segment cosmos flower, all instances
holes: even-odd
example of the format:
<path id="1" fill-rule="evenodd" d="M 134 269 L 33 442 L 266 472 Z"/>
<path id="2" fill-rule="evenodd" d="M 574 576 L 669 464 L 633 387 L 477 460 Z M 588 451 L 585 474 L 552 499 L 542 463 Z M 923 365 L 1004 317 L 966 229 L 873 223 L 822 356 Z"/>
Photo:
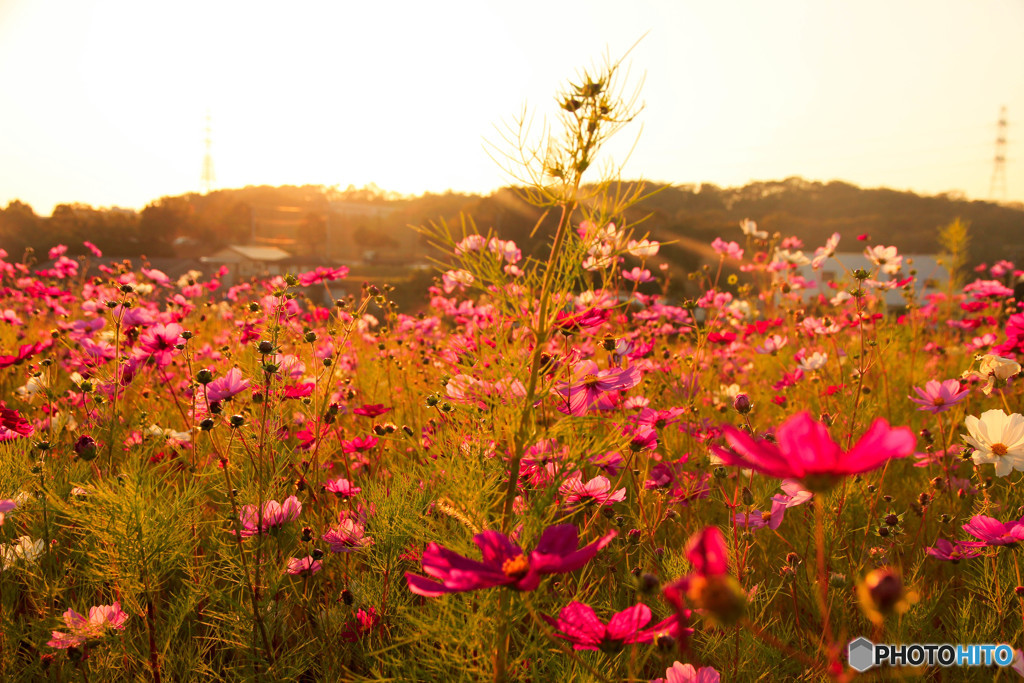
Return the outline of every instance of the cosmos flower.
<path id="1" fill-rule="evenodd" d="M 933 380 L 928 381 L 923 389 L 918 387 L 912 387 L 919 397 L 909 396 L 910 400 L 916 403 L 920 406 L 919 410 L 934 413 L 945 412 L 963 400 L 969 393 L 969 389 L 962 389 L 958 380 L 951 379 L 940 382 Z"/>
<path id="2" fill-rule="evenodd" d="M 764 240 L 768 239 L 768 233 L 765 231 L 758 230 L 757 223 L 749 219 L 745 219 L 740 222 L 740 228 L 744 235 L 751 238 Z"/>
<path id="3" fill-rule="evenodd" d="M 651 683 L 720 683 L 720 673 L 712 667 L 702 667 L 697 669 L 691 664 L 683 664 L 677 661 L 672 666 L 666 670 L 665 678 L 654 679 Z"/>
<path id="4" fill-rule="evenodd" d="M 745 613 L 746 595 L 736 579 L 729 574 L 727 546 L 720 530 L 716 527 L 707 527 L 689 539 L 685 553 L 693 568 L 691 573 L 665 586 L 663 590 L 664 597 L 684 619 L 685 605 L 704 610 L 705 617 L 721 625 L 733 624 Z"/>
<path id="5" fill-rule="evenodd" d="M 34 540 L 25 534 L 9 544 L 0 545 L 0 560 L 2 560 L 2 568 L 6 571 L 20 561 L 28 565 L 34 565 L 42 554 L 45 546 L 43 539 Z"/>
<path id="6" fill-rule="evenodd" d="M 206 396 L 209 401 L 222 401 L 238 394 L 250 387 L 251 383 L 248 379 L 243 379 L 240 368 L 234 367 L 222 377 L 215 379 L 206 386 Z"/>
<path id="7" fill-rule="evenodd" d="M 69 608 L 63 615 L 65 624 L 69 632 L 51 631 L 52 638 L 46 645 L 58 649 L 66 649 L 72 647 L 78 647 L 92 639 L 102 637 L 109 630 L 124 630 L 128 615 L 121 608 L 119 601 L 109 605 L 94 606 L 90 608 L 88 617 L 83 616 Z"/>
<path id="8" fill-rule="evenodd" d="M 238 512 L 243 527 L 240 535 L 245 538 L 278 530 L 283 525 L 298 518 L 302 510 L 302 505 L 295 496 L 289 496 L 282 505 L 275 500 L 266 501 L 263 508 L 262 525 L 258 518 L 256 506 L 246 505 Z"/>
<path id="9" fill-rule="evenodd" d="M 883 418 L 877 419 L 851 450 L 844 452 L 830 436 L 825 426 L 813 418 L 809 413 L 803 412 L 788 418 L 775 432 L 775 443 L 756 439 L 730 425 L 723 427 L 723 433 L 729 448 L 712 445 L 711 450 L 724 464 L 738 466 L 782 479 L 798 479 L 810 492 L 828 490 L 844 477 L 862 473 L 878 468 L 891 458 L 901 458 L 913 453 L 916 440 L 912 431 L 908 427 L 891 428 Z"/>
<path id="10" fill-rule="evenodd" d="M 866 248 L 864 254 L 873 264 L 880 267 L 882 272 L 892 275 L 898 273 L 902 265 L 903 256 L 899 255 L 896 246 L 887 246 L 878 245 Z"/>
<path id="11" fill-rule="evenodd" d="M 962 435 L 963 440 L 974 449 L 971 456 L 975 464 L 995 464 L 995 475 L 1002 477 L 1007 475 L 1014 469 L 1024 472 L 1024 416 L 1017 413 L 1007 415 L 1003 410 L 993 409 L 983 413 L 980 418 L 973 416 L 966 416 L 965 423 L 970 435 Z"/>
<path id="12" fill-rule="evenodd" d="M 633 256 L 639 258 L 646 258 L 651 257 L 657 254 L 660 248 L 660 242 L 643 239 L 638 241 L 634 240 L 630 240 L 627 245 L 627 251 Z"/>
<path id="13" fill-rule="evenodd" d="M 17 501 L 10 499 L 0 499 L 0 526 L 3 526 L 5 519 L 7 513 L 17 508 Z"/>
<path id="14" fill-rule="evenodd" d="M 176 346 L 184 342 L 182 335 L 184 329 L 179 323 L 170 323 L 166 324 L 158 323 L 145 329 L 139 337 L 139 346 L 148 356 L 152 357 L 159 367 L 164 367 L 170 364 L 172 355 L 176 352 Z"/>
<path id="15" fill-rule="evenodd" d="M 938 538 L 934 547 L 930 547 L 926 549 L 927 553 L 931 556 L 939 559 L 956 563 L 960 560 L 979 556 L 983 552 L 970 544 L 961 542 L 953 543 L 946 539 Z"/>
<path id="16" fill-rule="evenodd" d="M 373 418 L 387 413 L 390 409 L 385 407 L 383 404 L 366 404 L 354 409 L 353 413 L 361 416 Z"/>
<path id="17" fill-rule="evenodd" d="M 773 497 L 772 510 L 763 512 L 759 510 L 752 510 L 750 513 L 738 512 L 734 514 L 734 520 L 737 526 L 739 526 L 750 529 L 759 529 L 767 527 L 773 530 L 778 529 L 782 522 L 787 505 L 787 498 L 783 496 Z"/>
<path id="18" fill-rule="evenodd" d="M 1021 373 L 1022 366 L 1012 359 L 1004 358 L 994 354 L 985 354 L 975 357 L 979 364 L 978 374 L 987 381 L 982 390 L 985 395 L 989 395 L 993 389 L 997 380 L 1005 381 Z M 968 371 L 965 375 L 971 375 Z"/>
<path id="19" fill-rule="evenodd" d="M 573 510 L 578 510 L 591 504 L 604 505 L 610 505 L 625 500 L 625 487 L 611 493 L 611 482 L 605 477 L 599 475 L 584 483 L 582 471 L 576 471 L 565 479 L 559 488 L 559 493 L 564 496 L 563 502 L 566 507 Z"/>
<path id="20" fill-rule="evenodd" d="M 348 479 L 343 477 L 338 479 L 326 482 L 323 486 L 326 491 L 334 493 L 339 498 L 348 498 L 360 493 L 362 489 L 353 485 Z"/>
<path id="21" fill-rule="evenodd" d="M 962 527 L 965 531 L 980 541 L 965 541 L 960 543 L 961 546 L 975 548 L 993 546 L 1015 545 L 1024 539 L 1024 518 L 1004 523 L 994 518 L 983 515 L 976 515 Z"/>
<path id="22" fill-rule="evenodd" d="M 537 589 L 543 575 L 575 571 L 586 564 L 618 534 L 614 530 L 582 548 L 578 548 L 578 533 L 574 524 L 550 526 L 542 534 L 534 550 L 527 554 L 504 534 L 497 531 L 485 531 L 474 536 L 473 541 L 480 548 L 483 561 L 470 560 L 435 543 L 430 543 L 424 551 L 421 559 L 423 569 L 432 579 L 410 573 L 405 574 L 410 590 L 417 595 L 435 597 L 448 593 L 469 591 L 497 586 L 507 586 L 514 590 L 525 591 Z"/>
<path id="23" fill-rule="evenodd" d="M 31 424 L 26 420 L 15 410 L 7 408 L 5 402 L 0 401 L 0 441 L 4 441 L 32 434 L 33 428 Z"/>
<path id="24" fill-rule="evenodd" d="M 339 524 L 327 531 L 321 538 L 329 544 L 332 553 L 347 553 L 366 548 L 374 543 L 373 539 L 365 535 L 365 526 L 361 521 L 347 517 L 343 511 L 339 518 Z"/>
<path id="25" fill-rule="evenodd" d="M 286 570 L 289 575 L 302 575 L 311 576 L 322 570 L 323 566 L 322 561 L 316 559 L 311 555 L 304 558 L 290 558 Z"/>
<path id="26" fill-rule="evenodd" d="M 599 370 L 597 364 L 591 360 L 586 360 L 579 363 L 574 369 L 572 381 L 557 385 L 555 392 L 561 399 L 557 404 L 558 410 L 573 415 L 585 415 L 590 408 L 595 406 L 608 392 L 625 390 L 634 387 L 640 383 L 642 377 L 638 368 Z"/>
<path id="27" fill-rule="evenodd" d="M 674 614 L 651 627 L 644 629 L 653 616 L 650 608 L 641 603 L 617 613 L 606 624 L 599 619 L 591 607 L 575 600 L 562 608 L 557 619 L 544 614 L 542 618 L 559 632 L 554 635 L 572 643 L 575 650 L 586 650 L 612 652 L 620 651 L 625 644 L 652 642 L 663 636 L 676 639 L 679 629 L 678 615 Z"/>

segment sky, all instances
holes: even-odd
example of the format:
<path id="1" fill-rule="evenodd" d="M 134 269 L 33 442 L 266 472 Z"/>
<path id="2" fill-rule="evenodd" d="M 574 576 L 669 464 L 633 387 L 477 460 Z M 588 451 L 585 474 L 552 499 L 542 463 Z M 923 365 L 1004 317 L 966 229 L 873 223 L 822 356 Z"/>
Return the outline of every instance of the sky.
<path id="1" fill-rule="evenodd" d="M 216 189 L 256 185 L 375 185 L 403 194 L 488 191 L 515 181 L 491 157 L 508 150 L 501 132 L 525 112 L 537 129 L 557 119 L 556 94 L 583 69 L 624 56 L 624 85 L 639 88 L 643 110 L 604 150 L 606 162 L 621 165 L 623 177 L 681 184 L 709 182 L 724 187 L 793 176 L 932 194 L 955 191 L 971 199 L 990 199 L 1000 108 L 1006 106 L 1006 199 L 1024 202 L 1024 3 L 1020 0 L 858 0 L 794 0 L 464 1 L 244 0 L 0 0 L 0 82 L 6 91 L 0 107 L 0 207 L 17 198 L 47 216 L 59 202 L 139 208 L 160 197 L 200 191 L 208 115 Z"/>

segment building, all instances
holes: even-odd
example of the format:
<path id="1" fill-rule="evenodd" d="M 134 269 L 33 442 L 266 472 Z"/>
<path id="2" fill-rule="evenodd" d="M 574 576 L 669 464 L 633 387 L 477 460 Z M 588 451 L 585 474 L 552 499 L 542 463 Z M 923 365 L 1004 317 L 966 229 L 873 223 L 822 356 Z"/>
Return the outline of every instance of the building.
<path id="1" fill-rule="evenodd" d="M 862 252 L 839 252 L 829 259 L 817 271 L 809 265 L 798 267 L 796 273 L 805 279 L 808 288 L 803 291 L 803 298 L 806 302 L 820 294 L 831 299 L 838 291 L 851 289 L 854 284 L 853 272 L 859 269 L 874 273 L 878 267 Z M 901 254 L 903 259 L 900 271 L 894 275 L 879 272 L 878 281 L 903 280 L 910 276 L 911 270 L 915 271 L 914 281 L 910 283 L 914 290 L 914 297 L 917 302 L 922 302 L 928 294 L 945 292 L 950 282 L 949 270 L 940 262 L 940 257 L 932 254 Z M 899 308 L 906 305 L 906 293 L 900 286 L 890 290 L 878 293 L 889 308 Z M 835 288 L 829 283 L 836 283 Z"/>
<path id="2" fill-rule="evenodd" d="M 228 273 L 222 279 L 223 284 L 228 287 L 247 281 L 253 277 L 265 277 L 285 274 L 287 268 L 282 264 L 293 255 L 277 247 L 269 246 L 231 245 L 210 256 L 201 257 L 200 261 L 216 268 L 222 265 L 228 267 Z"/>

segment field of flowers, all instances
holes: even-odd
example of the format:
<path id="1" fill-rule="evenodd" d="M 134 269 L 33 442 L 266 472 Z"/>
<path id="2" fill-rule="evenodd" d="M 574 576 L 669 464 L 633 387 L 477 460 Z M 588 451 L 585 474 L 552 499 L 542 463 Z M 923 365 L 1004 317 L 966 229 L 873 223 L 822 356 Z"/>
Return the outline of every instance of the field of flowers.
<path id="1" fill-rule="evenodd" d="M 1003 261 L 920 301 L 912 262 L 867 236 L 859 246 L 876 267 L 847 273 L 826 292 L 807 292 L 795 268 L 806 263 L 837 269 L 838 234 L 816 246 L 761 232 L 751 220 L 712 246 L 720 265 L 691 275 L 694 298 L 676 301 L 640 290 L 669 277 L 653 263 L 660 245 L 615 220 L 626 200 L 580 184 L 604 133 L 627 120 L 605 79 L 587 78 L 559 102 L 567 134 L 533 189 L 560 217 L 547 260 L 524 259 L 517 245 L 470 226 L 424 228 L 449 259 L 422 313 L 397 312 L 384 286 L 321 308 L 312 293 L 347 274 L 344 266 L 224 287 L 217 276 L 172 279 L 142 263 L 103 267 L 97 277 L 55 245 L 49 269 L 0 258 L 0 680 L 778 681 L 851 679 L 1012 680 L 1011 667 L 874 669 L 860 676 L 847 665 L 847 643 L 861 635 L 877 643 L 1023 643 L 1024 589 L 1016 547 L 1024 535 L 1024 417 L 1020 416 L 1024 317 L 1008 286 L 1022 273 Z M 907 291 L 905 309 L 887 311 L 881 294 L 894 287 Z"/>

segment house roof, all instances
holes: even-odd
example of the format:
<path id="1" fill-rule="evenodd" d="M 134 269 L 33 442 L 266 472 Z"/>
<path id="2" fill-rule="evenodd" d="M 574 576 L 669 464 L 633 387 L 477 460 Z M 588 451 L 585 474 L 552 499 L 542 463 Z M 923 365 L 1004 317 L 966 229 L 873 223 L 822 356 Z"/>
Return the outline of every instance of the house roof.
<path id="1" fill-rule="evenodd" d="M 234 245 L 230 245 L 218 253 L 208 257 L 204 257 L 203 261 L 219 261 L 229 254 L 234 253 L 246 259 L 254 261 L 274 262 L 289 258 L 291 254 L 279 248 L 270 246 Z"/>

